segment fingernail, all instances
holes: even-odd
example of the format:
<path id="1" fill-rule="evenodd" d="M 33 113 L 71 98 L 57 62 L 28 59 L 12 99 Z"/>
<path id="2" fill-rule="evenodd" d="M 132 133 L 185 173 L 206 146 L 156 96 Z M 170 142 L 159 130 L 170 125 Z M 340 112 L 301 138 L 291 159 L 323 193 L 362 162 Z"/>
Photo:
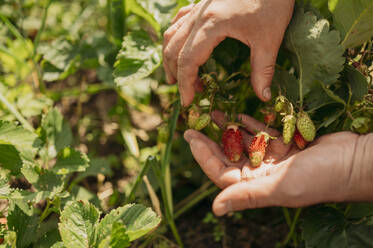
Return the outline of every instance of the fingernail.
<path id="1" fill-rule="evenodd" d="M 271 89 L 268 87 L 263 90 L 263 95 L 264 99 L 268 101 L 269 100 L 271 99 Z"/>

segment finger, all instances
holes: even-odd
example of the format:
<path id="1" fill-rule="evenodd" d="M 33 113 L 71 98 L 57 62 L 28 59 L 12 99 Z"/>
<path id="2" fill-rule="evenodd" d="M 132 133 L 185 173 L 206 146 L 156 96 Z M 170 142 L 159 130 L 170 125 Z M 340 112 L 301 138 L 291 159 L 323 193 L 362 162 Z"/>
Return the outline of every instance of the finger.
<path id="1" fill-rule="evenodd" d="M 163 61 L 163 66 L 165 73 L 166 77 L 166 81 L 168 84 L 172 84 L 176 83 L 176 79 L 173 75 L 169 69 L 166 61 Z"/>
<path id="2" fill-rule="evenodd" d="M 199 25 L 195 25 L 191 33 L 180 51 L 177 63 L 177 74 L 181 98 L 183 106 L 189 106 L 192 102 L 195 94 L 194 85 L 197 80 L 198 67 L 206 62 L 213 50 L 225 37 L 223 28 L 221 28 L 219 24 L 215 23 L 209 18 L 207 21 Z"/>
<path id="3" fill-rule="evenodd" d="M 221 147 L 216 143 L 203 134 L 197 131 L 190 129 L 191 130 L 187 130 L 184 134 L 184 138 L 189 144 L 191 140 L 196 139 L 203 141 L 211 150 L 216 157 L 218 158 L 227 166 L 233 167 L 240 168 L 247 162 L 247 160 L 244 155 L 241 158 L 238 162 L 231 162 L 223 152 Z M 244 135 L 244 139 L 245 141 L 245 137 Z"/>
<path id="4" fill-rule="evenodd" d="M 233 211 L 271 206 L 275 205 L 277 201 L 276 201 L 280 195 L 275 195 L 275 186 L 278 179 L 273 175 L 249 181 L 237 183 L 228 187 L 221 192 L 215 199 L 213 203 L 213 212 L 218 216 L 220 216 Z"/>
<path id="5" fill-rule="evenodd" d="M 256 119 L 244 114 L 240 114 L 239 113 L 238 118 L 242 123 L 247 131 L 252 134 L 255 134 L 260 131 L 265 131 L 270 135 L 276 137 L 280 136 L 280 132 L 274 129 L 266 127 L 267 126 L 263 123 L 257 120 Z M 224 128 L 226 123 L 225 113 L 216 110 L 211 113 L 212 119 L 220 128 Z"/>
<path id="6" fill-rule="evenodd" d="M 257 96 L 263 101 L 269 101 L 271 98 L 271 90 L 270 88 L 274 72 L 274 68 L 276 61 L 279 45 L 273 45 L 267 46 L 261 45 L 256 46 L 255 43 L 252 47 L 251 60 L 252 71 L 251 76 L 251 81 L 253 89 Z"/>
<path id="7" fill-rule="evenodd" d="M 164 33 L 163 38 L 164 36 L 163 43 L 163 62 L 166 74 L 167 83 L 172 84 L 176 82 L 177 76 L 176 74 L 177 72 L 175 67 L 172 71 L 171 69 L 171 65 L 176 63 L 177 59 L 177 55 L 180 50 L 182 45 L 178 45 L 180 46 L 176 48 L 174 43 L 178 41 L 180 35 L 181 34 L 187 35 L 190 31 L 192 27 L 189 27 L 190 30 L 185 30 L 186 27 L 182 25 L 185 23 L 190 23 L 190 25 L 194 24 L 189 22 L 191 21 L 189 13 L 187 15 L 178 20 L 178 21 L 167 29 Z M 181 29 L 181 32 L 179 35 L 175 35 L 180 29 Z M 171 41 L 171 46 L 168 45 Z M 187 40 L 185 36 L 184 41 Z M 182 30 L 181 28 L 183 26 Z"/>
<path id="8" fill-rule="evenodd" d="M 241 177 L 241 172 L 239 168 L 233 167 L 226 167 L 223 162 L 212 153 L 208 145 L 201 140 L 197 139 L 192 139 L 190 142 L 190 147 L 193 155 L 196 160 L 201 167 L 204 172 L 218 187 L 224 188 L 232 184 L 239 182 Z"/>
<path id="9" fill-rule="evenodd" d="M 179 9 L 178 13 L 175 16 L 172 20 L 171 23 L 173 24 L 179 20 L 179 19 L 187 14 L 191 11 L 195 4 L 193 2 L 192 4 L 185 6 Z"/>
<path id="10" fill-rule="evenodd" d="M 242 123 L 247 131 L 253 134 L 255 134 L 260 131 L 264 131 L 268 133 L 270 135 L 276 137 L 280 136 L 280 132 L 274 129 L 270 128 L 269 128 L 263 123 L 250 116 L 243 114 L 239 114 L 238 117 L 239 119 Z"/>
<path id="11" fill-rule="evenodd" d="M 165 61 L 167 61 L 168 68 L 173 77 L 177 79 L 177 63 L 179 54 L 181 49 L 186 41 L 192 30 L 195 22 L 194 14 L 190 12 L 178 20 L 175 24 L 170 27 L 165 34 L 165 38 L 163 44 L 163 53 Z"/>

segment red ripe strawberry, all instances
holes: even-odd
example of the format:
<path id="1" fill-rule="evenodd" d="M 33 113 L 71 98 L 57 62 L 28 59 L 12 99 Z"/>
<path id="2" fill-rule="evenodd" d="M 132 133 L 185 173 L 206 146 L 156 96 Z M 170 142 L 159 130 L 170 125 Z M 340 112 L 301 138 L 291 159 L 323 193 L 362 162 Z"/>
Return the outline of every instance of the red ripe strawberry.
<path id="1" fill-rule="evenodd" d="M 227 156 L 230 161 L 235 162 L 239 161 L 243 152 L 243 139 L 242 134 L 237 125 L 229 125 L 225 130 L 223 133 L 222 140 L 223 147 L 225 155 Z"/>
<path id="2" fill-rule="evenodd" d="M 299 132 L 296 128 L 296 130 L 294 134 L 294 141 L 299 149 L 303 150 L 307 145 L 308 143 Z"/>
<path id="3" fill-rule="evenodd" d="M 259 132 L 253 139 L 248 149 L 248 151 L 250 162 L 253 167 L 257 167 L 260 165 L 264 158 L 266 152 L 266 148 L 268 144 L 268 141 L 270 137 L 267 133 L 263 132 Z"/>
<path id="4" fill-rule="evenodd" d="M 264 117 L 264 122 L 268 125 L 272 124 L 276 119 L 276 115 L 277 116 L 275 111 L 273 107 L 264 107 L 264 108 L 260 110 L 263 113 Z"/>
<path id="5" fill-rule="evenodd" d="M 264 116 L 264 122 L 268 125 L 272 124 L 276 119 L 276 113 L 274 112 L 270 112 L 272 113 L 269 113 L 265 115 Z"/>

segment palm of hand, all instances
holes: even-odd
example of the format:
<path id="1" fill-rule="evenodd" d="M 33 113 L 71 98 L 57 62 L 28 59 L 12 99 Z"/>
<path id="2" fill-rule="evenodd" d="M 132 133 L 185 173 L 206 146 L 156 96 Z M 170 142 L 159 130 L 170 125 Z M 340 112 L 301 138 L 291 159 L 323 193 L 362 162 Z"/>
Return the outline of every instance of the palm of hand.
<path id="1" fill-rule="evenodd" d="M 259 168 L 252 168 L 247 158 L 243 158 L 237 163 L 230 162 L 224 154 L 220 146 L 199 132 L 188 130 L 185 134 L 185 138 L 190 144 L 193 155 L 207 176 L 218 186 L 224 189 L 216 198 L 213 205 L 214 212 L 220 216 L 228 211 L 267 206 L 287 206 L 292 207 L 308 205 L 325 201 L 343 201 L 347 193 L 343 185 L 349 184 L 351 172 L 351 161 L 353 157 L 354 148 L 358 135 L 348 132 L 337 133 L 323 136 L 311 144 L 307 149 L 300 151 L 294 144 L 284 145 L 280 134 L 277 130 L 269 129 L 264 130 L 278 139 L 270 141 L 264 161 Z M 241 115 L 241 119 L 246 128 L 243 132 L 244 144 L 248 145 L 253 137 L 250 133 L 266 129 L 265 125 L 246 115 Z M 220 112 L 212 112 L 213 119 L 220 127 L 224 127 L 224 114 Z"/>

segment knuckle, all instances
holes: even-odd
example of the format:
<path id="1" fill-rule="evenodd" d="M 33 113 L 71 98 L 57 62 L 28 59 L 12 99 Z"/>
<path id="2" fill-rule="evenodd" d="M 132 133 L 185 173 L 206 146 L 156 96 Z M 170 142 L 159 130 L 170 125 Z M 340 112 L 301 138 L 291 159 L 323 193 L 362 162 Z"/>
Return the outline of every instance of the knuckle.
<path id="1" fill-rule="evenodd" d="M 268 79 L 273 77 L 275 69 L 275 65 L 273 64 L 269 64 L 271 65 L 268 65 L 262 68 L 262 72 L 265 77 L 268 78 Z"/>
<path id="2" fill-rule="evenodd" d="M 182 68 L 186 66 L 191 64 L 192 62 L 192 61 L 189 55 L 183 50 L 182 50 L 179 55 L 177 62 L 177 63 L 180 69 L 181 68 Z"/>
<path id="3" fill-rule="evenodd" d="M 252 192 L 246 192 L 244 196 L 245 197 L 244 200 L 246 204 L 247 207 L 250 208 L 257 208 L 258 205 L 257 200 L 255 196 Z"/>
<path id="4" fill-rule="evenodd" d="M 164 32 L 163 37 L 165 42 L 169 42 L 170 38 L 171 40 L 172 34 L 173 33 L 171 28 L 168 29 Z"/>
<path id="5" fill-rule="evenodd" d="M 172 58 L 172 52 L 170 47 L 168 46 L 164 49 L 163 53 L 164 57 L 168 60 L 171 60 Z"/>

